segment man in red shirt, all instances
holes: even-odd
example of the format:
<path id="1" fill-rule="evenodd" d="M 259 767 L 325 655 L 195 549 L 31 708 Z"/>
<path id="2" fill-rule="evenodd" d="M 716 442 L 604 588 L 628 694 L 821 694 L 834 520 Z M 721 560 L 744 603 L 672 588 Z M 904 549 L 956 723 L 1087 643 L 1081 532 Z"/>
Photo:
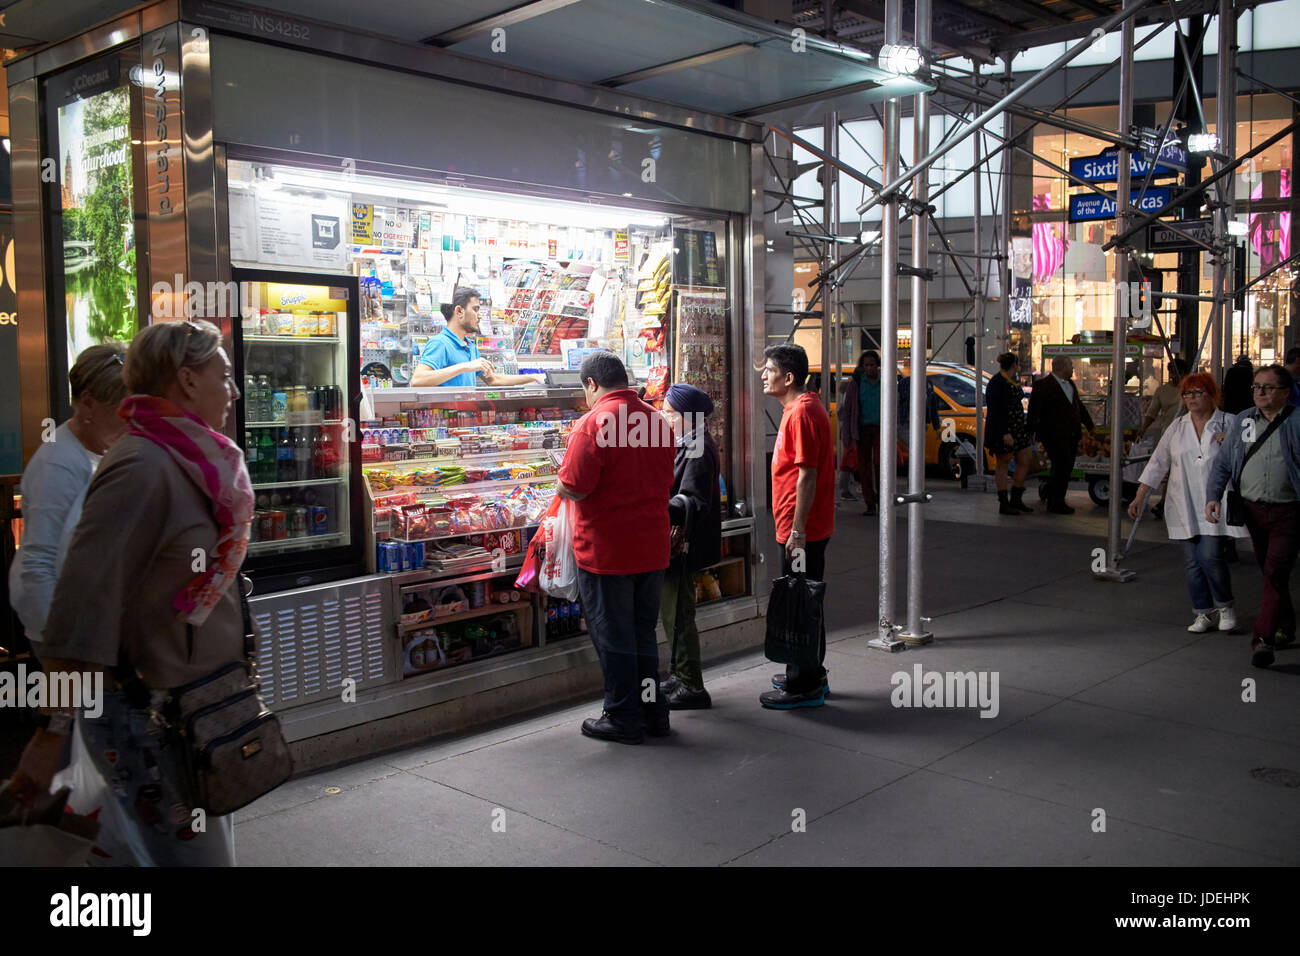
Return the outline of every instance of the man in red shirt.
<path id="1" fill-rule="evenodd" d="M 667 421 L 629 388 L 626 369 L 614 352 L 597 352 L 584 359 L 580 374 L 589 411 L 569 434 L 557 493 L 576 502 L 574 548 L 580 597 L 589 633 L 601 661 L 605 685 L 603 716 L 583 721 L 583 735 L 625 743 L 642 743 L 646 731 L 653 736 L 669 735 L 668 701 L 658 692 L 659 664 L 656 630 L 664 576 L 670 557 L 669 503 L 677 444 Z"/>
<path id="2" fill-rule="evenodd" d="M 764 393 L 780 400 L 784 410 L 772 457 L 772 508 L 778 542 L 782 547 L 782 575 L 801 570 L 811 580 L 824 581 L 826 549 L 834 529 L 835 446 L 828 413 L 816 394 L 803 390 L 809 369 L 806 351 L 796 344 L 767 347 L 762 375 Z M 773 677 L 773 690 L 760 695 L 761 706 L 777 710 L 822 706 L 829 689 L 824 665 L 825 634 L 823 629 L 816 668 L 789 664 L 785 674 Z"/>

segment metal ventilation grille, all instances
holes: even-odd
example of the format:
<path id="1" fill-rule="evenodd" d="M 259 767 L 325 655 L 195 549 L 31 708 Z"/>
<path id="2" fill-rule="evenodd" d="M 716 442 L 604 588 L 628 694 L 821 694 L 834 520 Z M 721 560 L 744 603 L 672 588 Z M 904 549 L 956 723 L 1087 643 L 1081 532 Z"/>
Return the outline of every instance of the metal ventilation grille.
<path id="1" fill-rule="evenodd" d="M 273 595 L 251 602 L 253 619 L 258 630 L 257 659 L 265 703 L 279 710 L 341 695 L 345 678 L 355 680 L 357 690 L 392 680 L 395 672 L 385 655 L 385 635 L 393 630 L 385 622 L 388 596 L 386 582 L 363 582 L 348 586 L 327 587 L 286 595 Z"/>

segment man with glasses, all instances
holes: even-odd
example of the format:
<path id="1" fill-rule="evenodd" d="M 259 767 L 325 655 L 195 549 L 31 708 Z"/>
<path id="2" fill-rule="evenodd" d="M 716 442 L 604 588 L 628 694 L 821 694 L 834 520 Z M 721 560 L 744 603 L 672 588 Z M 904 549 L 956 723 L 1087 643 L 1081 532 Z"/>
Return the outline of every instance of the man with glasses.
<path id="1" fill-rule="evenodd" d="M 1288 403 L 1294 380 L 1284 365 L 1276 364 L 1260 369 L 1255 375 L 1253 389 L 1254 408 L 1236 416 L 1215 460 L 1207 484 L 1206 519 L 1216 524 L 1220 517 L 1220 496 L 1229 488 L 1229 512 L 1237 495 L 1241 501 L 1240 515 L 1224 515 L 1231 524 L 1246 524 L 1264 580 L 1264 589 L 1252 639 L 1252 664 L 1265 668 L 1274 662 L 1274 649 L 1294 642 L 1296 634 L 1296 617 L 1288 583 L 1300 549 L 1300 419 Z"/>

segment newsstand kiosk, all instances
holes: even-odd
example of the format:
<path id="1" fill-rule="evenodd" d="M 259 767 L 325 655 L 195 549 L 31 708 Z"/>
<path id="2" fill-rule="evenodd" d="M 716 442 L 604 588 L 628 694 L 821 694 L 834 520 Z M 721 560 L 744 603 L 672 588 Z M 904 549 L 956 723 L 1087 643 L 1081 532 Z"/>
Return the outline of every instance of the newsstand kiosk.
<path id="1" fill-rule="evenodd" d="M 259 509 L 249 558 L 263 687 L 307 769 L 597 689 L 598 666 L 577 607 L 513 587 L 523 551 L 553 488 L 568 431 L 581 411 L 576 369 L 591 348 L 617 350 L 652 401 L 674 380 L 692 381 L 712 394 L 724 486 L 724 558 L 697 578 L 705 652 L 757 645 L 766 574 L 758 552 L 770 536 L 755 360 L 766 340 L 762 304 L 762 126 L 472 61 L 443 51 L 210 0 L 167 0 L 9 63 L 25 457 L 35 451 L 42 419 L 67 417 L 66 370 L 78 351 L 102 337 L 130 338 L 141 322 L 203 317 L 220 324 L 243 394 L 228 428 L 245 449 Z M 481 295 L 479 352 L 522 386 L 413 385 L 418 356 L 447 323 L 445 305 L 467 284 Z M 606 155 L 615 141 L 624 154 L 658 156 L 655 180 L 584 158 Z"/>

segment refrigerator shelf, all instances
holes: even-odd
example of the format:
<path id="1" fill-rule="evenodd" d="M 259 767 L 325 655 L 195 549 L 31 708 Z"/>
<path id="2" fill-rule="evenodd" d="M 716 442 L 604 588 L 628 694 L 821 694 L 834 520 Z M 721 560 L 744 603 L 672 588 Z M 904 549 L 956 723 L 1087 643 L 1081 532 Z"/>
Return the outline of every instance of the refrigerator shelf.
<path id="1" fill-rule="evenodd" d="M 341 342 L 337 336 L 299 336 L 242 335 L 242 341 L 246 343 L 295 344 L 328 344 L 337 345 Z"/>
<path id="2" fill-rule="evenodd" d="M 302 481 L 296 481 L 261 483 L 254 483 L 252 487 L 254 491 L 262 489 L 291 488 L 297 487 L 308 488 L 324 485 L 340 484 L 347 480 L 343 476 L 333 478 L 321 478 Z"/>
<path id="3" fill-rule="evenodd" d="M 285 421 L 255 422 L 245 422 L 245 429 L 266 428 L 312 427 L 324 425 L 337 425 L 342 424 L 342 421 L 337 419 L 327 419 L 319 422 L 303 423 L 292 423 Z"/>
<path id="4" fill-rule="evenodd" d="M 268 541 L 249 542 L 247 550 L 249 554 L 266 553 L 288 550 L 303 550 L 310 545 L 338 543 L 347 540 L 347 534 L 340 532 L 320 535 L 311 535 Z"/>

